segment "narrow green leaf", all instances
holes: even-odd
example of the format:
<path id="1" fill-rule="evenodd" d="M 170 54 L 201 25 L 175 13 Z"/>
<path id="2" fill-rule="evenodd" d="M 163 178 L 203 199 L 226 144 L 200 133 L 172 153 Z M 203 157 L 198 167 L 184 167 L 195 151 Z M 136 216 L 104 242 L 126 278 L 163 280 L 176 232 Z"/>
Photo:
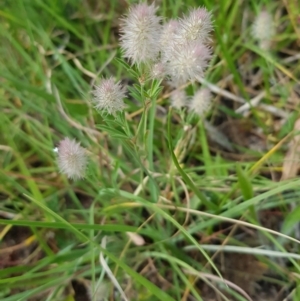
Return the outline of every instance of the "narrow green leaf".
<path id="1" fill-rule="evenodd" d="M 178 171 L 181 175 L 188 186 L 192 189 L 195 194 L 207 208 L 213 209 L 214 211 L 218 211 L 218 207 L 214 204 L 208 201 L 204 195 L 201 192 L 195 185 L 188 175 L 183 170 L 178 162 L 173 150 L 172 142 L 171 129 L 171 111 L 170 109 L 168 116 L 168 144 L 169 150 L 171 154 L 172 159 Z"/>
<path id="2" fill-rule="evenodd" d="M 254 194 L 253 192 L 253 188 L 250 180 L 250 176 L 247 176 L 241 168 L 240 165 L 236 165 L 236 170 L 238 178 L 239 185 L 243 195 L 245 201 L 250 199 L 253 198 Z"/>
<path id="3" fill-rule="evenodd" d="M 137 232 L 138 228 L 133 226 L 113 224 L 109 225 L 109 224 L 105 225 L 95 224 L 87 224 L 69 223 L 72 227 L 78 230 L 92 230 L 108 232 Z M 55 222 L 30 221 L 28 220 L 10 220 L 0 219 L 0 225 L 6 225 L 23 226 L 39 228 L 58 229 L 68 229 L 68 225 L 64 223 L 55 221 Z M 149 235 L 152 233 L 142 229 L 138 232 L 145 235 Z"/>
<path id="4" fill-rule="evenodd" d="M 295 225 L 300 223 L 300 207 L 298 207 L 296 208 L 286 216 L 285 220 L 282 227 L 282 232 L 287 234 L 291 232 L 289 231 L 294 228 Z"/>
<path id="5" fill-rule="evenodd" d="M 103 131 L 108 133 L 110 137 L 113 137 L 123 139 L 129 139 L 131 138 L 127 136 L 126 133 L 120 130 L 113 127 L 111 127 L 104 125 L 98 125 L 95 127 Z"/>
<path id="6" fill-rule="evenodd" d="M 115 59 L 119 65 L 120 65 L 124 68 L 131 74 L 136 78 L 140 77 L 138 76 L 140 75 L 136 72 L 134 70 L 131 66 L 124 61 L 124 59 L 116 58 Z"/>
<path id="7" fill-rule="evenodd" d="M 214 263 L 206 252 L 191 234 L 180 224 L 171 216 L 162 209 L 156 206 L 156 204 L 151 203 L 140 197 L 134 195 L 128 192 L 124 191 L 120 190 L 122 191 L 119 191 L 120 195 L 127 199 L 132 199 L 142 204 L 146 207 L 153 209 L 154 211 L 158 213 L 162 216 L 167 220 L 168 220 L 189 239 L 202 254 L 206 259 L 219 276 L 220 277 L 222 278 L 222 276 L 218 269 Z"/>
<path id="8" fill-rule="evenodd" d="M 69 230 L 73 232 L 76 236 L 82 240 L 85 244 L 86 242 L 93 243 L 109 258 L 116 263 L 135 280 L 146 288 L 154 295 L 160 299 L 158 300 L 167 301 L 175 301 L 175 300 L 155 285 L 148 280 L 132 269 L 121 260 L 108 251 L 92 241 L 88 237 L 73 226 L 57 214 L 43 204 L 35 200 L 29 196 L 25 195 L 26 197 L 39 207 L 51 215 L 57 220 L 63 223 L 68 226 Z"/>

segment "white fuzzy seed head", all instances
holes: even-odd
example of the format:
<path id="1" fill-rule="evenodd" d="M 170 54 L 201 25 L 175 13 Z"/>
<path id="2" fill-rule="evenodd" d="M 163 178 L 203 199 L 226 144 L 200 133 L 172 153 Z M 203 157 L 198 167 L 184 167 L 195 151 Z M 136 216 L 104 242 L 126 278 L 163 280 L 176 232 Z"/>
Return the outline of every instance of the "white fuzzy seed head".
<path id="1" fill-rule="evenodd" d="M 183 108 L 187 103 L 187 96 L 184 90 L 175 89 L 171 94 L 170 96 L 171 104 L 172 107 L 179 109 Z"/>
<path id="2" fill-rule="evenodd" d="M 87 158 L 86 154 L 85 149 L 80 146 L 80 143 L 77 143 L 76 140 L 72 140 L 69 138 L 64 138 L 59 144 L 57 153 L 58 153 L 57 161 L 61 173 L 65 174 L 68 178 L 72 179 L 77 180 L 84 177 L 87 164 Z"/>
<path id="3" fill-rule="evenodd" d="M 211 102 L 212 96 L 209 89 L 205 88 L 201 88 L 203 89 L 198 90 L 195 94 L 191 100 L 191 101 L 189 104 L 189 110 L 193 112 L 202 117 L 208 112 L 211 106 Z"/>
<path id="4" fill-rule="evenodd" d="M 252 35 L 259 43 L 260 47 L 264 49 L 268 49 L 270 47 L 271 41 L 275 33 L 275 28 L 273 20 L 271 14 L 266 11 L 261 11 L 256 17 L 253 24 L 252 29 Z"/>
<path id="5" fill-rule="evenodd" d="M 165 68 L 163 63 L 159 62 L 157 63 L 155 63 L 152 67 L 150 71 L 150 77 L 153 79 L 160 79 L 164 78 L 165 74 Z"/>
<path id="6" fill-rule="evenodd" d="M 123 56 L 131 60 L 133 64 L 137 64 L 144 63 L 155 60 L 157 58 L 160 48 L 159 42 L 161 33 L 161 23 L 160 25 L 161 18 L 155 15 L 157 9 L 153 4 L 149 5 L 142 3 L 131 7 L 127 16 L 122 20 L 120 44 L 123 51 Z"/>
<path id="7" fill-rule="evenodd" d="M 171 78 L 172 85 L 176 86 L 184 84 L 189 81 L 193 81 L 198 80 L 204 76 L 204 72 L 208 65 L 208 63 L 211 57 L 211 49 L 196 40 L 191 42 L 187 42 L 180 44 L 173 44 L 172 49 L 170 49 L 167 56 L 169 60 L 164 62 L 166 66 L 166 72 Z"/>
<path id="8" fill-rule="evenodd" d="M 175 40 L 177 32 L 178 32 L 180 25 L 178 21 L 173 19 L 163 25 L 162 31 L 160 39 L 160 43 L 161 55 L 166 58 L 165 55 L 166 54 L 168 53 L 168 48 L 169 50 L 172 46 Z"/>
<path id="9" fill-rule="evenodd" d="M 210 33 L 213 29 L 211 21 L 211 13 L 204 8 L 198 8 L 190 11 L 189 15 L 183 17 L 180 21 L 180 28 L 178 32 L 177 39 L 183 39 L 189 41 L 199 41 L 203 43 L 207 43 L 209 41 Z"/>
<path id="10" fill-rule="evenodd" d="M 125 88 L 121 86 L 120 82 L 115 83 L 113 77 L 108 79 L 103 79 L 98 86 L 97 84 L 92 92 L 94 97 L 93 102 L 97 110 L 106 112 L 106 113 L 114 115 L 119 111 L 122 111 L 125 107 L 123 99 L 125 98 L 126 94 Z"/>

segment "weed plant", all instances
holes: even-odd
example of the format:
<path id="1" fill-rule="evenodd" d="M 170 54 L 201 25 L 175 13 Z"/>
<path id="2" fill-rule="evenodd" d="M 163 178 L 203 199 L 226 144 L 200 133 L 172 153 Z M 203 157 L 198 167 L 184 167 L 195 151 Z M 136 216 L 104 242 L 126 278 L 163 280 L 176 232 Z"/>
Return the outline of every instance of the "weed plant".
<path id="1" fill-rule="evenodd" d="M 293 1 L 183 1 L 162 0 L 155 3 L 113 1 L 79 1 L 5 0 L 0 3 L 1 32 L 0 109 L 0 300 L 64 300 L 164 300 L 300 300 L 299 231 L 299 154 L 297 124 L 299 99 L 299 30 L 298 21 L 299 9 Z"/>

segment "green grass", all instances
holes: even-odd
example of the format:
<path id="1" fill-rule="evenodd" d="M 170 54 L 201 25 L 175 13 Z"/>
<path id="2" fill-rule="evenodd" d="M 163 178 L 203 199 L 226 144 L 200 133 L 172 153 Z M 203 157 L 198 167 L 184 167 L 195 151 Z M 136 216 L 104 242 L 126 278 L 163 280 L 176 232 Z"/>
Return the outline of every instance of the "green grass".
<path id="1" fill-rule="evenodd" d="M 264 296 L 251 288 L 253 283 L 259 281 L 260 285 L 278 293 L 281 299 L 297 301 L 300 297 L 299 233 L 299 180 L 296 176 L 280 181 L 285 156 L 290 147 L 290 141 L 299 134 L 292 129 L 300 114 L 297 102 L 300 68 L 297 46 L 300 36 L 297 20 L 300 10 L 290 2 L 257 1 L 161 1 L 159 13 L 166 18 L 179 17 L 191 7 L 202 5 L 212 11 L 214 22 L 213 45 L 214 55 L 205 79 L 216 87 L 213 107 L 206 120 L 218 130 L 219 138 L 198 119 L 169 108 L 168 91 L 156 83 L 141 92 L 135 72 L 128 71 L 129 65 L 122 63 L 118 40 L 119 19 L 127 9 L 125 1 L 63 1 L 18 0 L 0 3 L 0 165 L 0 301 L 30 300 L 65 301 L 79 300 L 80 287 L 90 291 L 93 301 L 107 294 L 107 300 L 121 300 L 118 291 L 123 290 L 128 300 L 207 300 L 210 294 L 223 300 L 249 300 L 245 292 L 256 301 Z M 90 91 L 100 78 L 114 76 L 131 86 L 126 112 L 116 119 L 102 116 L 93 109 Z M 64 137 L 76 138 L 89 152 L 90 162 L 86 179 L 74 182 L 59 173 L 54 149 Z M 270 52 L 262 51 L 250 35 L 250 27 L 255 16 L 263 7 L 271 11 L 275 18 L 277 29 Z M 266 107 L 253 106 L 244 114 L 235 111 L 241 104 L 221 94 L 226 91 L 248 102 L 260 93 L 265 93 L 260 102 Z M 247 284 L 239 283 L 233 273 L 248 275 Z M 187 88 L 189 95 L 200 85 L 195 84 Z M 226 148 L 220 139 L 228 139 L 231 150 Z M 256 270 L 238 263 L 246 261 Z M 300 164 L 298 151 L 293 164 Z M 105 293 L 97 293 L 97 287 L 104 287 Z M 128 231 L 136 238 L 131 241 Z"/>

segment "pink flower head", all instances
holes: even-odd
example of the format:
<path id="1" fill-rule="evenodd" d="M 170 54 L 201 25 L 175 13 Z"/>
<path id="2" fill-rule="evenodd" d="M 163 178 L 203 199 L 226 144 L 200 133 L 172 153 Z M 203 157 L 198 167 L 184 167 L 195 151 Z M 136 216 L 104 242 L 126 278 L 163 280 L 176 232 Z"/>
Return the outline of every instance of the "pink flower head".
<path id="1" fill-rule="evenodd" d="M 165 53 L 167 48 L 171 46 L 174 41 L 180 25 L 178 21 L 173 19 L 163 25 L 162 32 L 160 38 L 160 46 L 162 54 L 164 54 Z"/>
<path id="2" fill-rule="evenodd" d="M 180 21 L 180 28 L 178 34 L 178 39 L 184 39 L 188 41 L 194 41 L 196 40 L 205 43 L 209 41 L 209 36 L 212 29 L 211 17 L 211 13 L 204 8 L 198 8 L 190 11 L 189 15 L 183 17 Z"/>
<path id="3" fill-rule="evenodd" d="M 160 48 L 159 41 L 161 32 L 160 17 L 155 15 L 157 9 L 152 3 L 149 7 L 145 2 L 131 7 L 127 16 L 123 19 L 123 23 L 121 27 L 121 35 L 120 42 L 123 52 L 123 56 L 131 60 L 133 64 L 137 63 L 138 64 L 154 60 L 157 58 Z"/>
<path id="4" fill-rule="evenodd" d="M 205 88 L 201 88 L 203 89 L 198 90 L 195 94 L 191 100 L 191 101 L 189 104 L 189 109 L 198 115 L 202 117 L 203 116 L 208 112 L 211 106 L 211 102 L 212 96 L 209 89 Z"/>
<path id="5" fill-rule="evenodd" d="M 185 106 L 186 106 L 187 102 L 187 96 L 184 90 L 175 89 L 171 94 L 170 97 L 172 107 L 179 109 L 180 109 Z"/>
<path id="6" fill-rule="evenodd" d="M 112 77 L 108 79 L 103 79 L 100 84 L 96 86 L 92 93 L 94 97 L 93 102 L 97 110 L 101 110 L 105 111 L 109 114 L 115 115 L 117 111 L 122 111 L 125 107 L 123 100 L 126 95 L 125 89 L 121 86 L 120 82 L 115 83 L 114 79 Z"/>
<path id="7" fill-rule="evenodd" d="M 165 75 L 165 68 L 163 63 L 159 62 L 157 63 L 152 66 L 150 75 L 152 79 L 162 79 Z"/>
<path id="8" fill-rule="evenodd" d="M 167 73 L 171 78 L 172 83 L 176 86 L 177 85 L 184 84 L 189 81 L 199 80 L 199 78 L 202 78 L 204 74 L 204 70 L 207 68 L 209 60 L 211 57 L 211 50 L 207 47 L 201 43 L 196 41 L 191 42 L 187 42 L 180 44 L 175 44 L 174 43 L 167 56 L 169 60 L 165 62 L 166 66 Z"/>
<path id="9" fill-rule="evenodd" d="M 84 177 L 87 164 L 87 158 L 86 154 L 85 149 L 80 146 L 80 143 L 77 143 L 76 140 L 72 140 L 68 138 L 61 140 L 57 149 L 58 157 L 58 165 L 61 173 L 65 174 L 68 178 L 76 180 Z"/>

